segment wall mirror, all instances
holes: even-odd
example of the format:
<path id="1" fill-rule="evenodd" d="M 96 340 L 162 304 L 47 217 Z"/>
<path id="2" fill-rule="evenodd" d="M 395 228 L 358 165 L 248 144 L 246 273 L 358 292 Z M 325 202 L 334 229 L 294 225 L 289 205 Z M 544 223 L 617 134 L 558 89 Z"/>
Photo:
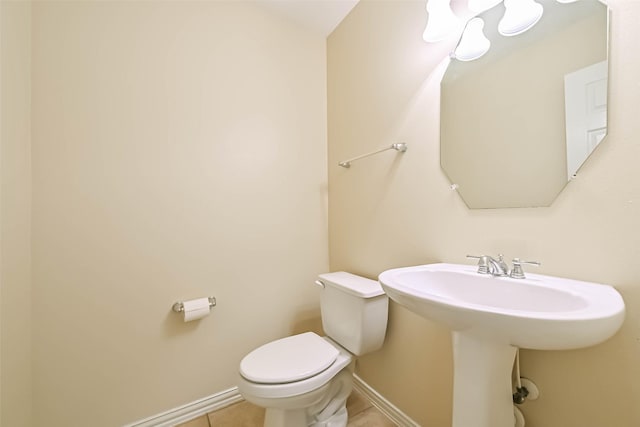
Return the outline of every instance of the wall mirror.
<path id="1" fill-rule="evenodd" d="M 498 25 L 506 10 L 503 2 L 479 15 L 485 22 L 484 33 L 491 43 L 488 53 L 473 61 L 451 60 L 441 83 L 441 166 L 469 208 L 500 208 L 549 206 L 606 134 L 607 75 L 609 9 L 598 0 L 581 0 L 563 4 L 555 0 L 535 0 L 544 7 L 544 13 L 536 25 L 522 34 L 508 37 L 498 34 Z"/>

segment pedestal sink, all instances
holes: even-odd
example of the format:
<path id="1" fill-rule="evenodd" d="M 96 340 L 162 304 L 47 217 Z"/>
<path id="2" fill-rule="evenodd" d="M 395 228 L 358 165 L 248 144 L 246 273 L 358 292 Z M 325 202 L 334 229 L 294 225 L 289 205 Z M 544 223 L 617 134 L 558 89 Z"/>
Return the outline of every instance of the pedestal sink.
<path id="1" fill-rule="evenodd" d="M 452 330 L 454 362 L 453 427 L 514 427 L 511 375 L 516 349 L 559 350 L 580 348 L 595 345 L 609 339 L 623 324 L 625 306 L 620 294 L 611 286 L 575 280 L 532 274 L 523 279 L 478 274 L 475 266 L 442 263 L 387 270 L 378 277 L 382 287 L 392 300 L 425 318 L 444 324 Z"/>

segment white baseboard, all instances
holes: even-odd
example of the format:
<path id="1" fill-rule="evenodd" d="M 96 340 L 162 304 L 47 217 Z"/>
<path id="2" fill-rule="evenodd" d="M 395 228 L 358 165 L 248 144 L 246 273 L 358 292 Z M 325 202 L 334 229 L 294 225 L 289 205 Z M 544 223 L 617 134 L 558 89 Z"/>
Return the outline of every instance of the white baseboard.
<path id="1" fill-rule="evenodd" d="M 215 411 L 244 400 L 236 387 L 229 389 L 184 405 L 154 416 L 123 426 L 124 427 L 173 427 L 179 424 L 184 423 L 211 412 Z M 414 421 L 362 380 L 358 375 L 354 374 L 354 389 L 361 393 L 368 401 L 393 422 L 399 426 L 404 427 L 420 427 L 420 425 Z"/>
<path id="2" fill-rule="evenodd" d="M 208 413 L 218 410 L 235 403 L 242 401 L 243 399 L 237 387 L 235 387 L 210 396 L 209 396 L 187 404 L 170 410 L 158 415 L 154 416 L 123 426 L 124 427 L 172 427 L 191 420 Z"/>
<path id="3" fill-rule="evenodd" d="M 386 399 L 364 381 L 356 374 L 354 374 L 354 389 L 361 393 L 374 406 L 388 418 L 397 425 L 403 427 L 420 427 L 420 425 L 413 420 L 398 408 Z"/>

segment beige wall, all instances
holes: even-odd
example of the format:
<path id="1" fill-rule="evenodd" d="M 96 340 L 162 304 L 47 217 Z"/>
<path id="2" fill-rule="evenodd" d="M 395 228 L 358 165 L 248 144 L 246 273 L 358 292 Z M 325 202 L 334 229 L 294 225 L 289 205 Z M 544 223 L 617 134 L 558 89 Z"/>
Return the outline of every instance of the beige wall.
<path id="1" fill-rule="evenodd" d="M 0 255 L 0 386 L 1 391 L 0 408 L 0 426 L 31 427 L 31 300 L 30 237 L 31 171 L 30 150 L 31 128 L 30 118 L 31 86 L 30 76 L 31 8 L 29 2 L 13 2 L 1 1 L 0 5 L 1 75 L 0 84 Z"/>
<path id="2" fill-rule="evenodd" d="M 640 230 L 640 170 L 636 162 L 640 155 L 638 111 L 640 63 L 637 42 L 640 38 L 640 2 L 611 1 L 612 10 L 609 136 L 550 208 L 526 209 L 469 210 L 453 190 L 439 166 L 439 64 L 453 46 L 449 44 L 428 45 L 420 39 L 426 20 L 423 1 L 364 1 L 359 4 L 328 40 L 328 75 L 330 258 L 332 270 L 344 269 L 373 278 L 387 268 L 436 262 L 468 263 L 465 254 L 498 254 L 542 261 L 537 272 L 613 284 L 622 293 L 628 308 L 626 323 L 614 338 L 600 346 L 576 351 L 522 351 L 522 372 L 541 388 L 540 400 L 523 405 L 528 427 L 628 427 L 640 425 L 639 359 L 640 309 Z M 359 361 L 359 373 L 376 389 L 425 427 L 449 427 L 451 404 L 451 346 L 448 331 L 392 304 L 388 339 L 384 349 Z M 409 144 L 405 154 L 388 152 L 355 163 L 347 170 L 336 166 L 339 161 L 399 141 Z"/>
<path id="3" fill-rule="evenodd" d="M 328 268 L 326 200 L 326 40 L 247 2 L 51 2 L 33 3 L 33 358 L 35 425 L 61 426 L 116 426 L 150 416 L 234 386 L 239 359 L 251 349 L 264 342 L 317 325 L 318 295 L 312 280 Z M 209 318 L 186 324 L 170 308 L 175 301 L 212 295 L 219 301 Z"/>

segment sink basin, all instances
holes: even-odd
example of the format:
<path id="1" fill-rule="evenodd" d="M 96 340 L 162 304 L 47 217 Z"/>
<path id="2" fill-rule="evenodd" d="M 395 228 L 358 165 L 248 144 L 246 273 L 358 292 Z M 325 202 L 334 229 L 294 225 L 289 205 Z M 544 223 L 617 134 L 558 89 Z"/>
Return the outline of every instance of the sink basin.
<path id="1" fill-rule="evenodd" d="M 618 292 L 610 286 L 575 280 L 532 274 L 528 274 L 527 279 L 517 279 L 478 274 L 475 266 L 448 264 L 432 264 L 420 266 L 394 269 L 383 272 L 378 279 L 389 297 L 419 315 L 444 324 L 454 331 L 466 331 L 488 339 L 522 348 L 545 350 L 573 349 L 595 345 L 611 337 L 620 327 L 624 318 L 624 303 Z"/>
<path id="2" fill-rule="evenodd" d="M 596 345 L 611 337 L 620 327 L 624 319 L 625 305 L 619 293 L 612 286 L 528 273 L 526 280 L 478 274 L 475 266 L 442 263 L 394 269 L 383 272 L 379 277 L 382 287 L 392 300 L 423 317 L 447 326 L 452 332 L 454 366 L 453 427 L 513 427 L 515 422 L 512 395 L 511 375 L 517 348 L 544 350 L 572 349 Z"/>

